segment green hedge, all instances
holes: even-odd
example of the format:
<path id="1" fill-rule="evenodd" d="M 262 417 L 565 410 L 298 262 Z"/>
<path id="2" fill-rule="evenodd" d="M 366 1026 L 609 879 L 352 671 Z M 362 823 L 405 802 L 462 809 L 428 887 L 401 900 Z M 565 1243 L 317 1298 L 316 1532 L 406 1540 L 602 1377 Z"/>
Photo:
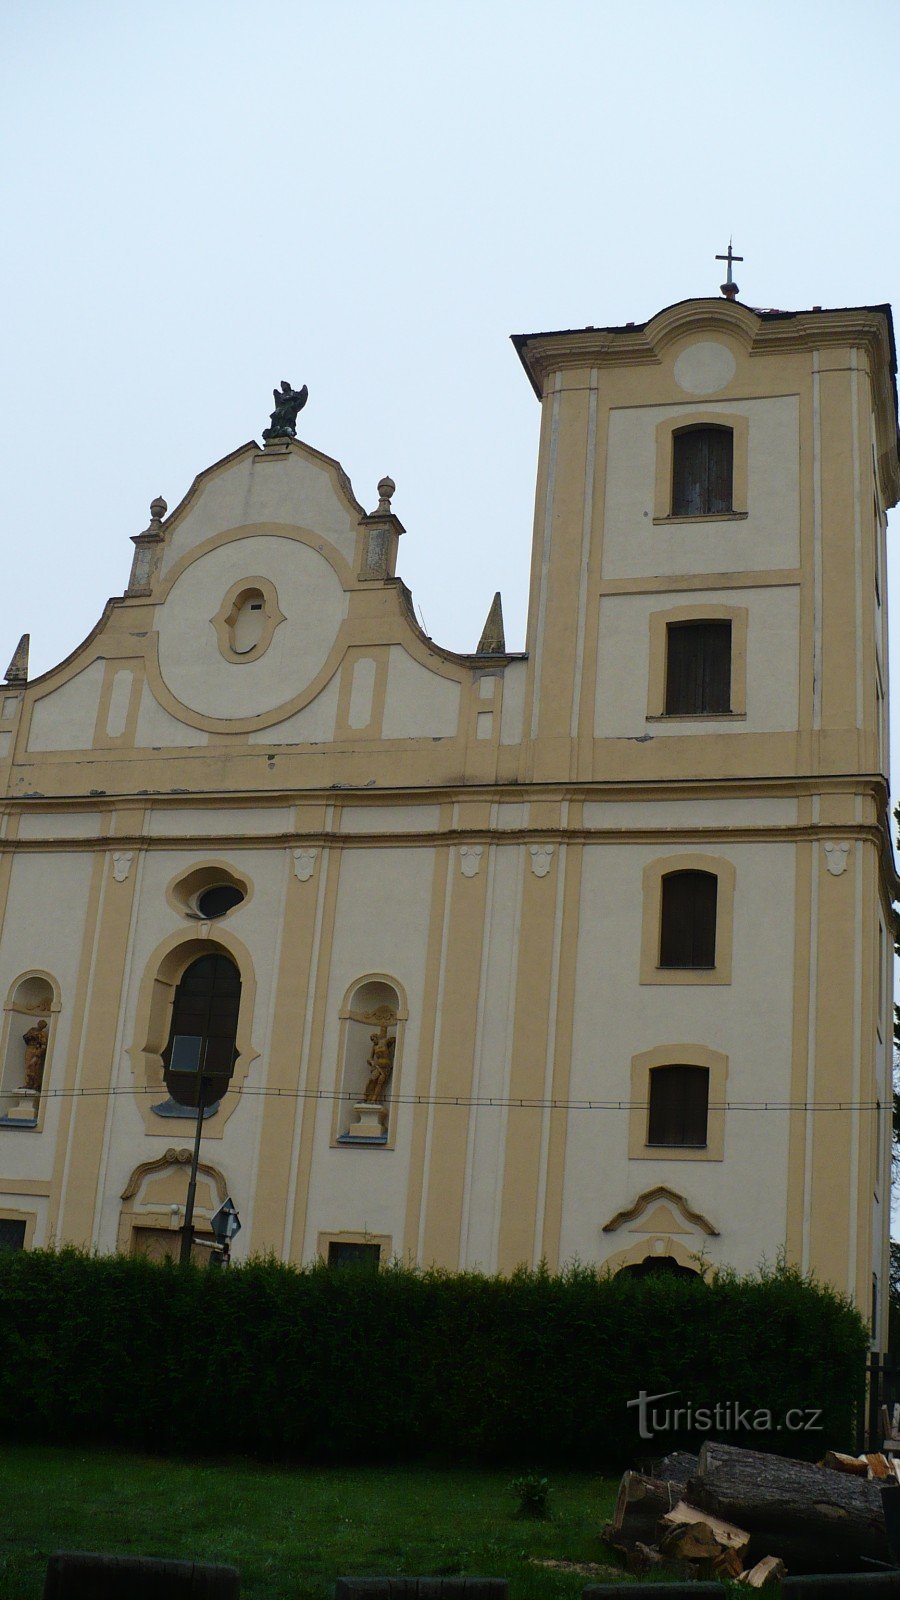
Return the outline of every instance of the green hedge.
<path id="1" fill-rule="evenodd" d="M 828 1447 L 849 1448 L 865 1365 L 867 1333 L 857 1312 L 835 1293 L 786 1269 L 712 1280 L 612 1277 L 578 1267 L 559 1276 L 521 1271 L 508 1278 L 390 1270 L 291 1268 L 266 1259 L 221 1272 L 67 1251 L 0 1254 L 0 1432 L 6 1439 L 68 1443 L 106 1442 L 158 1452 L 232 1453 L 320 1462 L 424 1459 L 620 1467 L 690 1440 L 684 1428 L 649 1442 L 638 1439 L 637 1412 L 626 1403 L 640 1392 L 680 1391 L 667 1404 L 768 1408 L 777 1424 L 790 1408 L 822 1408 L 821 1430 L 755 1433 L 718 1426 L 711 1433 L 749 1446 L 816 1458 Z"/>

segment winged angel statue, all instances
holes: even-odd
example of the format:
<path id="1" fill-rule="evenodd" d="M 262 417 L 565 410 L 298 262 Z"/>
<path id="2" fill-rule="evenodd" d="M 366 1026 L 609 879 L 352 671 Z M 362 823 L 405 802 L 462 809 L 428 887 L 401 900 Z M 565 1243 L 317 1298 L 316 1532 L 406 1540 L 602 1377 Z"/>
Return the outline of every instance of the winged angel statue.
<path id="1" fill-rule="evenodd" d="M 294 391 L 287 381 L 283 379 L 280 389 L 273 390 L 275 408 L 271 415 L 269 427 L 262 432 L 264 441 L 281 438 L 292 438 L 296 436 L 296 419 L 299 412 L 305 405 L 308 398 L 308 389 L 305 384 L 299 391 Z"/>

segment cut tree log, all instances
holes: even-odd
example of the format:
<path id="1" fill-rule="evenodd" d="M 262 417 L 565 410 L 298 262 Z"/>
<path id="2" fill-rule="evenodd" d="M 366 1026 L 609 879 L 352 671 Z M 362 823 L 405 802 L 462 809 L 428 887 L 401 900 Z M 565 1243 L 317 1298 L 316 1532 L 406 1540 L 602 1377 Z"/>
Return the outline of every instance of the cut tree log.
<path id="1" fill-rule="evenodd" d="M 781 1557 L 793 1572 L 855 1570 L 862 1557 L 886 1562 L 889 1558 L 879 1485 L 812 1464 L 708 1441 L 702 1447 L 698 1472 L 689 1484 L 687 1498 L 693 1504 L 750 1531 L 749 1560 L 769 1554 Z"/>
<path id="2" fill-rule="evenodd" d="M 699 1470 L 699 1456 L 685 1451 L 674 1451 L 653 1463 L 652 1476 L 657 1479 L 684 1486 Z"/>
<path id="3" fill-rule="evenodd" d="M 657 1529 L 661 1518 L 681 1500 L 681 1486 L 655 1479 L 627 1470 L 622 1479 L 612 1521 L 603 1532 L 608 1542 L 619 1548 L 633 1547 L 638 1541 L 652 1546 L 656 1541 Z"/>
<path id="4" fill-rule="evenodd" d="M 779 1583 L 787 1575 L 787 1570 L 783 1561 L 774 1556 L 767 1556 L 761 1560 L 751 1569 L 739 1575 L 737 1582 L 752 1589 L 761 1590 L 770 1584 Z"/>
<path id="5" fill-rule="evenodd" d="M 735 1550 L 740 1554 L 746 1548 L 750 1537 L 749 1532 L 683 1501 L 680 1502 L 662 1517 L 662 1524 L 667 1527 L 690 1526 L 702 1521 L 709 1529 L 712 1535 L 721 1547 Z"/>
<path id="6" fill-rule="evenodd" d="M 697 1564 L 702 1575 L 724 1578 L 736 1578 L 743 1569 L 744 1564 L 738 1551 L 719 1540 L 707 1520 L 697 1520 L 691 1523 L 681 1523 L 669 1527 L 661 1538 L 660 1547 L 664 1555 Z"/>
<path id="7" fill-rule="evenodd" d="M 828 1451 L 820 1464 L 824 1467 L 832 1470 L 863 1477 L 868 1477 L 868 1462 L 865 1456 L 858 1457 L 835 1451 Z"/>

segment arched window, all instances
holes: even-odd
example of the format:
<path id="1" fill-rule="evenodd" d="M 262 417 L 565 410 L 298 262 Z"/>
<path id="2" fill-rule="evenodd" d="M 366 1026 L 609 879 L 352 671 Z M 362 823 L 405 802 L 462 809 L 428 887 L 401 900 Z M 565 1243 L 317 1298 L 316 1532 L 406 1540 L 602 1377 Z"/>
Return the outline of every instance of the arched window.
<path id="1" fill-rule="evenodd" d="M 209 1081 L 206 1096 L 208 1105 L 226 1092 L 237 1054 L 236 1038 L 241 992 L 240 974 L 234 962 L 226 954 L 216 953 L 199 957 L 186 968 L 176 988 L 172 1008 L 169 1038 L 162 1057 L 166 1084 L 173 1099 L 181 1103 L 197 1103 L 190 1096 L 190 1086 L 198 1084 L 200 1073 Z"/>
<path id="2" fill-rule="evenodd" d="M 718 879 L 714 873 L 696 870 L 682 870 L 668 873 L 662 877 L 661 891 L 659 968 L 714 968 L 716 963 L 716 930 Z"/>
<path id="3" fill-rule="evenodd" d="M 683 1265 L 671 1256 L 647 1256 L 641 1262 L 629 1264 L 620 1269 L 621 1273 L 634 1277 L 665 1276 L 691 1279 L 699 1283 L 703 1282 L 701 1273 Z"/>
<path id="4" fill-rule="evenodd" d="M 733 510 L 733 433 L 730 427 L 699 426 L 678 430 L 673 439 L 672 515 L 688 517 L 729 513 Z"/>
<path id="5" fill-rule="evenodd" d="M 709 1086 L 709 1070 L 703 1067 L 676 1064 L 656 1067 L 650 1070 L 649 1106 L 646 1143 L 651 1146 L 683 1146 L 706 1147 L 707 1141 Z"/>

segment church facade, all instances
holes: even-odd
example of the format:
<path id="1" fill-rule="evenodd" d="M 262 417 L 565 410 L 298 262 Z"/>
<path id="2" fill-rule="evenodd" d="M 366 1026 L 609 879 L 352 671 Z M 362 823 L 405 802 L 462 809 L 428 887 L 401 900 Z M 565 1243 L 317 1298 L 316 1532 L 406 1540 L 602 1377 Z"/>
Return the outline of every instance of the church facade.
<path id="1" fill-rule="evenodd" d="M 0 1239 L 11 1247 L 73 1242 L 102 1250 L 176 1252 L 196 1117 L 183 1086 L 207 1075 L 195 1224 L 200 1238 L 227 1193 L 243 1221 L 234 1257 L 265 1250 L 292 1261 L 361 1255 L 491 1271 L 544 1261 L 751 1268 L 782 1253 L 853 1296 L 882 1338 L 886 1313 L 890 1175 L 892 904 L 898 892 L 888 822 L 885 516 L 900 494 L 894 344 L 888 307 L 759 313 L 731 300 L 696 299 L 670 307 L 645 324 L 538 334 L 514 340 L 542 408 L 526 650 L 507 651 L 497 604 L 475 654 L 454 654 L 423 635 L 396 567 L 402 532 L 387 478 L 367 514 L 339 464 L 292 436 L 293 414 L 277 407 L 268 433 L 201 473 L 175 511 L 158 500 L 135 548 L 129 585 L 71 657 L 29 682 L 24 644 L 9 667 L 0 720 Z"/>

